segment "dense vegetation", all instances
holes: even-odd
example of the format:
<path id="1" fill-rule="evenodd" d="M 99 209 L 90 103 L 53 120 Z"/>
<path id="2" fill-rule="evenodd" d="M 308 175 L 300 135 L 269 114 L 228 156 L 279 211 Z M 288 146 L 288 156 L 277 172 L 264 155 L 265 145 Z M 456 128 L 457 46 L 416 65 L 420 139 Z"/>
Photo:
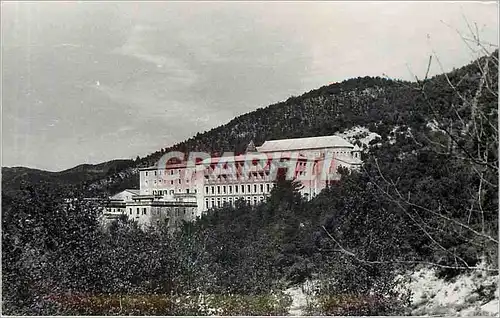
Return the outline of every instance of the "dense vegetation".
<path id="1" fill-rule="evenodd" d="M 498 51 L 454 72 L 411 83 L 374 78 L 358 78 L 322 88 L 237 118 L 226 125 L 195 137 L 173 147 L 180 150 L 240 151 L 250 138 L 259 142 L 266 139 L 331 134 L 360 124 L 381 135 L 363 154 L 365 163 L 360 171 L 342 171 L 342 181 L 332 185 L 311 201 L 303 201 L 294 182 L 279 180 L 268 201 L 253 207 L 239 201 L 235 208 L 227 206 L 211 211 L 196 222 L 185 225 L 172 236 L 164 229 L 143 231 L 124 219 L 115 222 L 107 233 L 99 230 L 98 209 L 90 202 L 82 199 L 81 186 L 29 185 L 16 194 L 2 193 L 2 235 L 3 311 L 12 314 L 207 314 L 218 308 L 220 314 L 285 314 L 290 300 L 281 292 L 288 286 L 310 279 L 318 282 L 315 301 L 309 310 L 311 314 L 366 315 L 405 314 L 408 304 L 408 293 L 396 290 L 395 275 L 422 265 L 436 266 L 444 277 L 452 277 L 462 271 L 470 270 L 485 260 L 496 274 L 498 241 L 498 93 Z M 149 165 L 169 148 L 137 161 L 133 165 Z M 115 189 L 116 185 L 111 182 L 100 184 L 105 189 Z M 64 198 L 79 198 L 68 203 Z"/>

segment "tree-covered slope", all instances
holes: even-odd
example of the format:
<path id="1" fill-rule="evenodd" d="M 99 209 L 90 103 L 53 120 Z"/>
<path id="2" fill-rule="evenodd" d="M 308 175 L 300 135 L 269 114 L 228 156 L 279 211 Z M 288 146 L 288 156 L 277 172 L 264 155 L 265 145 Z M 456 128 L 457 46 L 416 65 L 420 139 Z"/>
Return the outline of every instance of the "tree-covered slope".
<path id="1" fill-rule="evenodd" d="M 94 165 L 88 164 L 84 164 L 65 170 L 57 172 L 53 172 L 23 167 L 2 167 L 2 189 L 7 193 L 14 193 L 20 189 L 21 185 L 59 184 L 72 185 L 80 185 L 86 182 L 90 182 L 103 179 L 116 174 L 131 166 L 135 162 L 132 160 L 114 160 Z"/>
<path id="2" fill-rule="evenodd" d="M 285 101 L 267 106 L 237 117 L 226 124 L 196 135 L 189 139 L 172 146 L 164 148 L 136 161 L 134 168 L 154 165 L 164 153 L 172 150 L 187 151 L 203 151 L 220 154 L 226 151 L 242 153 L 249 141 L 253 139 L 257 146 L 266 140 L 328 135 L 344 131 L 358 125 L 367 127 L 371 131 L 379 134 L 385 141 L 395 126 L 404 126 L 416 130 L 426 130 L 429 122 L 435 116 L 434 112 L 449 103 L 460 104 L 460 98 L 449 85 L 448 80 L 455 83 L 455 88 L 464 96 L 473 96 L 481 75 L 481 70 L 478 66 L 484 58 L 446 74 L 436 76 L 425 81 L 427 100 L 423 96 L 420 83 L 410 82 L 375 77 L 360 77 L 321 87 L 297 97 L 291 97 Z M 122 189 L 120 185 L 123 181 L 128 185 L 138 181 L 136 170 L 131 167 L 111 182 L 101 182 L 94 184 L 91 188 L 115 191 Z M 438 108 L 434 109 L 429 107 L 429 101 Z"/>
<path id="3" fill-rule="evenodd" d="M 189 139 L 174 145 L 169 145 L 143 158 L 138 158 L 134 161 L 121 162 L 112 173 L 94 174 L 95 177 L 69 178 L 86 183 L 86 188 L 91 189 L 90 193 L 115 192 L 138 184 L 137 168 L 154 165 L 164 153 L 172 150 L 187 151 L 204 151 L 212 153 L 221 153 L 228 151 L 242 153 L 249 141 L 253 139 L 257 146 L 266 140 L 329 135 L 344 131 L 358 125 L 365 126 L 385 139 L 396 126 L 405 126 L 419 130 L 424 129 L 433 116 L 433 111 L 423 97 L 420 87 L 417 83 L 376 77 L 359 77 L 328 85 L 308 92 L 298 97 L 291 97 L 285 101 L 267 106 L 237 117 L 226 124 L 205 132 L 199 133 Z M 438 108 L 445 102 L 460 103 L 459 98 L 449 86 L 448 79 L 455 83 L 459 92 L 468 96 L 472 95 L 481 75 L 477 60 L 463 67 L 446 74 L 439 75 L 427 80 L 425 85 L 428 96 Z M 18 175 L 24 175 L 23 179 L 29 180 L 46 179 L 47 175 L 40 178 L 40 174 L 48 174 L 61 182 L 67 182 L 66 177 L 51 173 L 26 172 L 21 169 L 3 169 L 3 186 L 9 190 L 18 188 L 20 182 L 10 180 L 20 180 Z"/>

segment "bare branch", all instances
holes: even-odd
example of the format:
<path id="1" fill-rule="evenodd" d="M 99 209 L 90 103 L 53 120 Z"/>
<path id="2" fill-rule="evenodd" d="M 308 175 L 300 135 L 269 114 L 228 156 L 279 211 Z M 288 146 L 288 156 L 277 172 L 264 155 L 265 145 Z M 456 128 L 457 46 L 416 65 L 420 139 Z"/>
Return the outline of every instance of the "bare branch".
<path id="1" fill-rule="evenodd" d="M 472 266 L 452 266 L 446 265 L 425 261 L 411 261 L 401 260 L 379 261 L 370 261 L 361 259 L 355 254 L 346 250 L 326 229 L 323 225 L 322 227 L 323 229 L 330 239 L 336 243 L 340 249 L 336 250 L 321 250 L 327 252 L 331 251 L 332 252 L 340 252 L 353 258 L 359 262 L 369 264 L 375 265 L 386 264 L 393 264 L 397 263 L 404 264 L 421 264 L 433 266 L 442 268 L 462 270 L 483 270 L 493 272 L 498 272 L 498 269 L 494 268 L 487 268 Z"/>
<path id="2" fill-rule="evenodd" d="M 396 187 L 395 189 L 396 193 L 397 193 L 401 200 L 397 200 L 391 195 L 386 191 L 379 187 L 375 181 L 375 185 L 392 201 L 396 203 L 406 212 L 408 212 L 400 204 L 401 201 L 408 205 L 422 210 L 430 213 L 443 219 L 453 223 L 470 231 L 473 233 L 497 244 L 499 243 L 499 241 L 490 236 L 485 234 L 486 233 L 481 233 L 475 230 L 469 226 L 452 218 L 446 216 L 440 213 L 435 212 L 435 211 L 408 201 L 404 197 L 404 196 L 400 194 Z M 381 173 L 380 169 L 377 162 L 377 165 L 380 175 Z M 382 179 L 386 180 L 383 176 Z"/>

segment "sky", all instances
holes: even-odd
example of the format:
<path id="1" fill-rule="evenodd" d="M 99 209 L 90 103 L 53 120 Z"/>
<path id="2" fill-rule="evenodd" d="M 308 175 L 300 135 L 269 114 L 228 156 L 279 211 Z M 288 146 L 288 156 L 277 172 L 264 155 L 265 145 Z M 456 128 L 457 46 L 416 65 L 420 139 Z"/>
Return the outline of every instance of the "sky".
<path id="1" fill-rule="evenodd" d="M 480 34 L 480 39 L 498 46 L 498 4 L 494 2 L 360 2 L 107 2 L 9 2 L 1 2 L 2 70 L 2 166 L 24 166 L 57 172 L 84 163 L 97 163 L 113 159 L 143 156 L 225 123 L 237 116 L 328 84 L 359 76 L 384 76 L 408 80 L 424 76 L 429 57 L 434 51 L 443 65 L 432 64 L 431 75 L 465 65 L 476 57 L 467 47 L 459 34 L 470 35 L 467 22 Z"/>

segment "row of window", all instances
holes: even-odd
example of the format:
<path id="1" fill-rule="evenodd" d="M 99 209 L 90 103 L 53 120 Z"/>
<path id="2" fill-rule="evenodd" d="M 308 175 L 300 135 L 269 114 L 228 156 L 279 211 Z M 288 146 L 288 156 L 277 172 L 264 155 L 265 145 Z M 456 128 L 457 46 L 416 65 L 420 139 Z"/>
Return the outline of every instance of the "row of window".
<path id="1" fill-rule="evenodd" d="M 153 180 L 154 185 L 155 184 L 161 184 L 163 180 L 164 185 L 165 184 L 170 183 L 170 185 L 178 184 L 182 184 L 182 179 L 170 180 L 162 179 L 158 179 L 158 178 Z M 249 176 L 247 177 L 253 177 L 257 179 L 261 178 L 261 180 L 265 176 L 269 176 L 269 171 L 260 171 L 258 172 L 251 172 Z M 235 179 L 234 176 L 228 175 L 218 175 L 215 180 L 222 181 L 227 181 L 229 177 L 229 179 Z M 304 167 L 308 164 L 305 162 L 299 162 L 298 165 L 302 167 Z M 209 174 L 205 174 L 205 179 L 207 180 L 211 179 Z M 301 175 L 305 175 L 305 171 L 298 173 Z M 189 179 L 185 179 L 185 183 L 187 184 L 189 183 Z M 147 184 L 150 182 L 147 180 L 145 180 L 145 184 Z M 155 176 L 157 172 L 158 171 L 155 171 Z M 148 175 L 146 171 L 146 176 Z M 173 174 L 173 170 L 172 173 L 170 174 Z"/>
<path id="2" fill-rule="evenodd" d="M 259 183 L 261 184 L 233 185 L 229 185 L 205 186 L 205 194 L 213 194 L 211 195 L 220 194 L 258 194 L 269 193 L 272 188 L 272 184 L 268 183 L 267 184 Z"/>
<path id="3" fill-rule="evenodd" d="M 174 215 L 177 217 L 186 215 L 185 214 L 185 208 L 174 208 Z M 142 208 L 142 215 L 147 215 L 147 208 Z M 152 215 L 159 215 L 160 213 L 159 211 L 153 210 L 152 211 Z M 141 208 L 135 208 L 136 210 L 136 215 L 140 215 Z M 132 215 L 133 213 L 133 208 L 129 208 L 129 214 Z"/>
<path id="4" fill-rule="evenodd" d="M 243 200 L 248 204 L 252 204 L 253 203 L 255 205 L 259 203 L 264 201 L 265 197 L 263 196 L 258 196 L 260 197 L 255 196 L 251 197 L 250 196 L 246 197 L 239 197 L 217 198 L 205 199 L 205 210 L 207 210 L 213 208 L 219 208 L 227 204 L 234 206 L 234 205 L 237 201 L 242 199 Z"/>
<path id="5" fill-rule="evenodd" d="M 264 171 L 266 172 L 252 172 L 245 176 L 246 175 L 234 174 L 222 174 L 214 176 L 215 175 L 206 174 L 204 175 L 205 181 L 206 182 L 212 181 L 221 182 L 226 182 L 229 180 L 253 180 L 258 181 L 267 180 L 269 176 L 269 171 Z"/>
<path id="6" fill-rule="evenodd" d="M 174 180 L 170 180 L 162 179 L 154 179 L 153 182 L 155 184 L 161 184 L 163 180 L 164 185 L 165 184 L 169 181 L 172 186 L 174 184 Z M 182 180 L 181 179 L 177 179 L 175 183 L 180 184 Z M 189 179 L 187 179 L 186 178 L 185 183 L 189 183 Z M 145 184 L 148 184 L 148 180 L 145 180 Z"/>
<path id="7" fill-rule="evenodd" d="M 106 211 L 109 212 L 121 212 L 124 210 L 120 208 L 106 208 Z"/>
<path id="8" fill-rule="evenodd" d="M 350 154 L 355 156 L 359 153 L 355 152 L 349 151 L 336 151 L 332 153 L 339 154 Z M 154 176 L 161 175 L 162 175 L 162 170 L 153 170 Z M 165 171 L 165 175 L 169 174 L 171 175 L 175 174 L 173 169 L 171 170 Z M 298 162 L 299 167 L 300 166 L 305 166 L 309 163 L 305 162 Z M 236 168 L 240 168 L 244 166 L 240 164 L 236 164 Z M 214 170 L 215 166 L 211 167 L 207 167 L 207 170 Z M 182 170 L 178 168 L 177 172 L 180 176 Z M 149 175 L 149 171 L 145 171 L 145 176 Z M 224 164 L 224 169 L 228 168 L 227 164 Z M 281 160 L 284 161 L 288 161 L 286 160 Z M 319 155 L 319 153 L 316 154 Z"/>
<path id="9" fill-rule="evenodd" d="M 154 170 L 153 173 L 154 171 L 154 176 L 161 175 L 162 175 L 162 170 Z M 166 175 L 171 174 L 169 175 L 174 175 L 174 171 L 173 169 L 171 170 L 165 171 L 164 175 Z M 177 173 L 180 175 L 181 173 L 181 169 L 178 169 Z M 148 171 L 145 171 L 145 176 L 148 176 Z M 169 171 L 171 172 L 168 172 Z"/>
<path id="10" fill-rule="evenodd" d="M 147 210 L 146 208 L 142 208 L 142 215 L 147 215 Z M 136 208 L 136 215 L 139 215 L 140 213 L 140 208 Z M 133 213 L 133 208 L 129 208 L 129 214 L 132 215 Z"/>
<path id="11" fill-rule="evenodd" d="M 173 195 L 174 194 L 174 190 L 172 189 L 168 190 L 154 190 L 152 191 L 153 195 L 165 195 L 169 194 Z M 191 191 L 190 189 L 186 189 L 185 192 L 187 194 L 191 193 Z M 177 193 L 182 193 L 182 190 L 179 188 Z M 197 193 L 197 191 L 195 188 L 192 193 Z"/>

